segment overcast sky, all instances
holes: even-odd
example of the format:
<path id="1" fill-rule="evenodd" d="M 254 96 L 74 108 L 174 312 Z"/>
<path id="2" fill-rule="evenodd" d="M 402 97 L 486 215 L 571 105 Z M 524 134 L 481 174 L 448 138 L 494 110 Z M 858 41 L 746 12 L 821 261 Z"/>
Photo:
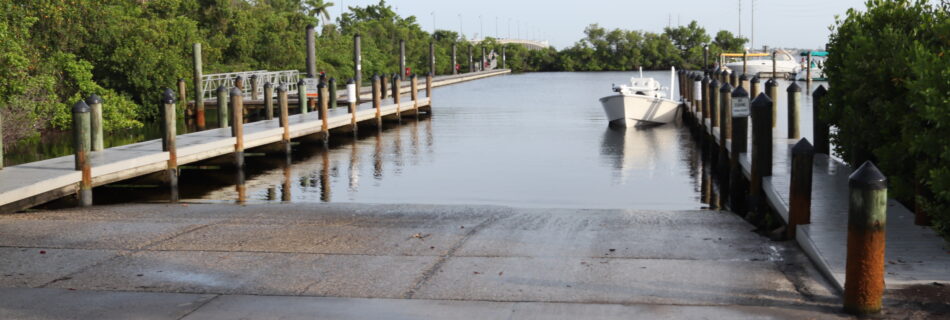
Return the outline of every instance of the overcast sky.
<path id="1" fill-rule="evenodd" d="M 661 32 L 668 23 L 675 25 L 695 20 L 712 36 L 719 30 L 739 31 L 739 0 L 625 0 L 547 1 L 535 0 L 485 0 L 465 1 L 443 0 L 390 0 L 386 2 L 397 9 L 401 16 L 415 15 L 423 28 L 430 32 L 433 27 L 433 11 L 437 28 L 459 31 L 461 14 L 462 29 L 469 39 L 482 32 L 487 36 L 496 36 L 496 20 L 498 37 L 506 38 L 510 32 L 512 38 L 517 38 L 520 28 L 520 38 L 546 40 L 559 49 L 569 46 L 583 37 L 583 30 L 588 24 L 597 23 L 604 27 Z M 755 13 L 754 47 L 765 45 L 776 47 L 823 48 L 829 34 L 828 27 L 834 23 L 835 15 L 844 15 L 849 8 L 863 9 L 865 0 L 741 0 L 742 12 L 742 36 L 752 37 L 752 9 L 754 1 Z M 335 20 L 343 6 L 376 4 L 379 0 L 328 0 L 336 5 L 330 10 Z"/>

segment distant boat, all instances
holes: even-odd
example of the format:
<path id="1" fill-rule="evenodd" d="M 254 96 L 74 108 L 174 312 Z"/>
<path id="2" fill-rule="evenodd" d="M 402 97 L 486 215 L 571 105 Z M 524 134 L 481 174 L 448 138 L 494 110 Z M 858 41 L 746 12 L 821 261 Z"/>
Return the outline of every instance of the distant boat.
<path id="1" fill-rule="evenodd" d="M 809 66 L 805 58 L 809 53 L 808 51 L 801 52 L 802 60 L 799 72 L 794 77 L 795 80 L 804 81 L 807 77 L 807 70 L 810 69 L 813 82 L 814 81 L 827 81 L 827 77 L 825 76 L 823 68 L 824 66 L 824 60 L 812 60 Z M 829 52 L 823 51 L 810 51 L 812 57 L 827 57 Z"/>
<path id="2" fill-rule="evenodd" d="M 604 97 L 600 99 L 610 125 L 622 127 L 660 125 L 675 121 L 679 106 L 677 102 L 666 97 L 659 82 L 652 78 L 643 78 L 641 69 L 640 78 L 631 78 L 630 85 L 613 86 L 613 91 L 619 94 Z M 673 84 L 675 80 L 675 69 L 671 69 L 671 85 L 668 92 L 671 97 Z"/>
<path id="3" fill-rule="evenodd" d="M 726 62 L 725 66 L 732 71 L 742 75 L 744 64 L 745 66 L 745 73 L 751 76 L 758 76 L 763 75 L 770 76 L 773 71 L 773 66 L 771 54 L 766 53 L 749 53 L 745 65 L 741 59 L 744 54 L 738 53 L 730 53 L 728 54 L 723 54 L 723 57 L 739 58 L 738 61 L 734 60 L 730 62 Z M 801 67 L 793 56 L 784 50 L 778 50 L 776 53 L 775 73 L 780 77 L 796 73 Z"/>

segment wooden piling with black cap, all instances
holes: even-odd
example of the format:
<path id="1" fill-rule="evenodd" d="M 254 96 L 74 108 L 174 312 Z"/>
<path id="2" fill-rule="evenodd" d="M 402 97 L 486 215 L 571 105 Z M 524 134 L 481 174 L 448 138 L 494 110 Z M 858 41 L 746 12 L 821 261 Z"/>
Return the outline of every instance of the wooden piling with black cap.
<path id="1" fill-rule="evenodd" d="M 885 249 L 887 209 L 887 178 L 869 160 L 849 177 L 849 202 L 846 271 L 844 289 L 844 310 L 850 314 L 865 315 L 879 313 L 882 307 L 882 299 L 885 288 Z"/>
<path id="2" fill-rule="evenodd" d="M 72 120 L 74 140 L 75 164 L 75 169 L 81 172 L 81 178 L 79 192 L 79 206 L 86 207 L 93 205 L 92 193 L 91 172 L 91 165 L 89 157 L 91 150 L 91 108 L 84 101 L 80 100 L 72 107 Z"/>
<path id="3" fill-rule="evenodd" d="M 796 237 L 796 226 L 811 223 L 810 219 L 812 191 L 814 154 L 814 149 L 810 142 L 806 139 L 801 139 L 791 150 L 792 155 L 790 173 L 790 187 L 789 200 L 788 221 L 786 230 L 788 238 L 793 239 Z"/>

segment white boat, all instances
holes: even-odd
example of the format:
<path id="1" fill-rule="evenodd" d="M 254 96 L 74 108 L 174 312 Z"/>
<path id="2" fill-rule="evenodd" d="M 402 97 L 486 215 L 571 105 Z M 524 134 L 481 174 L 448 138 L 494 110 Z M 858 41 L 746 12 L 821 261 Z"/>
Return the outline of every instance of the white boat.
<path id="1" fill-rule="evenodd" d="M 641 77 L 631 79 L 631 85 L 614 86 L 613 90 L 618 94 L 605 97 L 600 99 L 610 125 L 624 127 L 658 125 L 675 121 L 679 108 L 679 103 L 668 98 L 659 82 L 652 78 L 643 78 L 641 69 Z M 671 72 L 671 82 L 668 94 L 672 97 L 673 80 L 675 82 L 675 68 Z"/>
<path id="2" fill-rule="evenodd" d="M 745 65 L 745 73 L 751 76 L 762 75 L 770 75 L 773 71 L 772 55 L 764 54 L 757 54 L 754 56 L 749 56 Z M 776 53 L 775 73 L 780 77 L 798 72 L 802 68 L 791 54 L 783 50 L 778 50 Z M 729 69 L 740 74 L 743 74 L 743 62 L 740 57 L 739 60 L 726 63 L 725 66 Z"/>

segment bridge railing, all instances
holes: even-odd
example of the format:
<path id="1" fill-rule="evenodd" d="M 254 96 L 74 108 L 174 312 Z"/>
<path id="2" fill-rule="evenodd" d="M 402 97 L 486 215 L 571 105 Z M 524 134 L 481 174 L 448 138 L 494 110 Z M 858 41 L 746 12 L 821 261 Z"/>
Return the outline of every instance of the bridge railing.
<path id="1" fill-rule="evenodd" d="M 257 96 L 262 97 L 264 93 L 264 83 L 269 82 L 275 86 L 282 84 L 287 85 L 289 92 L 296 92 L 300 72 L 296 70 L 273 71 L 263 70 L 257 70 L 255 71 L 248 71 L 227 73 L 211 74 L 202 76 L 202 94 L 205 99 L 216 99 L 216 89 L 221 86 L 228 88 L 234 87 L 235 80 L 238 76 L 242 77 L 244 83 L 242 91 L 245 98 L 250 97 L 252 88 L 257 88 Z M 252 80 L 256 82 L 256 86 L 251 84 Z"/>

